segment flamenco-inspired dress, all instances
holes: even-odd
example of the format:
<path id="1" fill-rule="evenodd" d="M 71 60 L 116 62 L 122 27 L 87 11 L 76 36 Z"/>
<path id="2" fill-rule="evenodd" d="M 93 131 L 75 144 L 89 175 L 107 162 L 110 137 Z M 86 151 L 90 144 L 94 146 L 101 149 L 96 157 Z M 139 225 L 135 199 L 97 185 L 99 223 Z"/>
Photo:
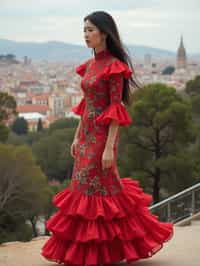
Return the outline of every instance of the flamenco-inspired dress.
<path id="1" fill-rule="evenodd" d="M 58 209 L 45 223 L 46 228 L 52 233 L 41 249 L 41 254 L 48 260 L 67 265 L 90 265 L 111 264 L 123 260 L 127 263 L 150 257 L 161 249 L 164 243 L 173 237 L 173 224 L 169 222 L 160 222 L 158 216 L 152 214 L 148 207 L 152 201 L 152 196 L 144 192 L 140 186 L 139 181 L 129 177 L 120 178 L 116 162 L 119 137 L 119 130 L 116 137 L 114 148 L 114 162 L 112 166 L 103 170 L 101 160 L 109 130 L 109 125 L 112 119 L 116 120 L 120 126 L 126 126 L 132 123 L 132 119 L 122 101 L 122 95 L 123 81 L 131 76 L 132 72 L 127 65 L 115 57 L 107 49 L 97 53 L 90 59 L 77 66 L 76 71 L 82 78 L 81 83 L 81 88 L 83 92 L 83 97 L 79 103 L 72 107 L 73 112 L 79 115 L 82 120 L 79 138 L 70 185 L 53 197 L 52 202 Z"/>

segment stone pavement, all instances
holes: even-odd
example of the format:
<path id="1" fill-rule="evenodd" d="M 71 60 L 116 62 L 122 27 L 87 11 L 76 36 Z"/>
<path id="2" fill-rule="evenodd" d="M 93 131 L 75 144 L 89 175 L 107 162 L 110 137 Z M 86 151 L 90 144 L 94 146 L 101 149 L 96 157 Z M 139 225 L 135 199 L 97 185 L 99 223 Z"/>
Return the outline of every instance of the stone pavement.
<path id="1" fill-rule="evenodd" d="M 169 242 L 165 243 L 163 247 L 160 251 L 150 258 L 141 260 L 133 263 L 130 265 L 139 266 L 200 266 L 200 220 L 195 220 L 197 221 L 192 221 L 192 225 L 180 227 L 175 225 L 174 230 L 174 236 Z M 40 249 L 48 237 L 38 237 L 29 242 L 12 242 L 5 244 L 0 245 L 0 266 L 57 266 L 60 265 L 53 262 L 48 261 L 40 255 Z M 126 264 L 124 263 L 119 266 L 126 266 Z"/>

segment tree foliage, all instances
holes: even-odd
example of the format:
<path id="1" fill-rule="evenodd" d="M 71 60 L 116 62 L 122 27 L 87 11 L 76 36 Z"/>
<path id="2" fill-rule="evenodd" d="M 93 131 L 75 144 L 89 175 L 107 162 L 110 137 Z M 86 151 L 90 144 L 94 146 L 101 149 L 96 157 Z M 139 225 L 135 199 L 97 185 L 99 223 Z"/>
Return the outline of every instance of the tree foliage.
<path id="1" fill-rule="evenodd" d="M 66 179 L 71 177 L 72 170 L 73 164 L 73 159 L 70 153 L 70 146 L 72 142 L 74 133 L 74 129 L 58 129 L 50 133 L 52 134 L 41 138 L 40 140 L 34 143 L 32 147 L 38 163 L 48 178 L 49 180 L 56 179 L 62 182 Z"/>
<path id="2" fill-rule="evenodd" d="M 12 131 L 19 135 L 27 134 L 28 130 L 28 124 L 26 120 L 22 117 L 20 117 L 16 118 L 16 119 L 11 126 Z"/>
<path id="3" fill-rule="evenodd" d="M 154 83 L 146 86 L 135 94 L 135 100 L 130 112 L 133 118 L 133 121 L 122 140 L 128 144 L 120 149 L 128 156 L 122 159 L 123 164 L 126 165 L 126 171 L 134 177 L 138 176 L 143 182 L 152 187 L 152 191 L 154 203 L 160 201 L 160 189 L 162 188 L 165 193 L 175 193 L 196 181 L 192 175 L 192 162 L 189 155 L 186 151 L 188 145 L 195 140 L 195 134 L 194 125 L 192 119 L 191 107 L 190 102 L 180 96 L 173 87 L 170 87 L 160 83 Z"/>
<path id="4" fill-rule="evenodd" d="M 17 114 L 16 109 L 16 102 L 13 96 L 9 95 L 8 93 L 0 92 L 0 122 L 3 122 L 9 119 L 14 116 L 14 118 Z"/>
<path id="5" fill-rule="evenodd" d="M 48 192 L 47 179 L 36 162 L 29 147 L 25 146 L 26 145 L 18 146 L 0 144 L 0 215 L 0 241 L 12 240 L 16 240 L 16 236 L 22 240 L 29 239 L 37 233 L 34 227 L 27 228 L 27 221 L 29 221 L 32 225 L 38 216 L 42 214 L 47 204 L 47 198 Z M 24 235 L 24 230 L 28 230 L 30 234 Z M 20 233 L 19 230 L 23 230 Z"/>
<path id="6" fill-rule="evenodd" d="M 175 72 L 175 67 L 173 66 L 169 66 L 165 68 L 162 72 L 163 75 L 169 75 L 173 74 L 174 70 Z"/>

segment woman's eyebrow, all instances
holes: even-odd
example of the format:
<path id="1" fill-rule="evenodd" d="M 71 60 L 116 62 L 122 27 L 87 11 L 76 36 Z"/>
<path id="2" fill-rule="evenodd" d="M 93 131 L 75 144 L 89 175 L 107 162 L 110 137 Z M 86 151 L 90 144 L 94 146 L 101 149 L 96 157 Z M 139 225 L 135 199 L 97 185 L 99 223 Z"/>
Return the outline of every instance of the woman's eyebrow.
<path id="1" fill-rule="evenodd" d="M 84 26 L 84 29 L 89 28 L 93 28 L 93 26 Z"/>

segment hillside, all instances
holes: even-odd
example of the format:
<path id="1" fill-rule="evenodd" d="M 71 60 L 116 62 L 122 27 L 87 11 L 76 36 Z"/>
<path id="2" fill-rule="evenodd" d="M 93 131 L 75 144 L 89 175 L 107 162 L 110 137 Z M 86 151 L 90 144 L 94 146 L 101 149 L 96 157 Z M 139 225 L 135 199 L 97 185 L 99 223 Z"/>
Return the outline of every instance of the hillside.
<path id="1" fill-rule="evenodd" d="M 34 60 L 45 60 L 54 61 L 58 60 L 67 61 L 78 61 L 83 60 L 87 58 L 91 55 L 91 49 L 89 49 L 85 46 L 78 45 L 62 42 L 55 41 L 43 42 L 18 42 L 4 39 L 0 39 L 0 54 L 15 54 L 17 58 L 22 58 L 25 56 L 31 57 Z M 170 57 L 175 56 L 175 52 L 170 51 L 161 49 L 144 46 L 134 45 L 127 45 L 128 49 L 132 56 L 139 57 L 143 57 L 145 53 L 150 53 L 154 56 L 163 57 Z"/>

